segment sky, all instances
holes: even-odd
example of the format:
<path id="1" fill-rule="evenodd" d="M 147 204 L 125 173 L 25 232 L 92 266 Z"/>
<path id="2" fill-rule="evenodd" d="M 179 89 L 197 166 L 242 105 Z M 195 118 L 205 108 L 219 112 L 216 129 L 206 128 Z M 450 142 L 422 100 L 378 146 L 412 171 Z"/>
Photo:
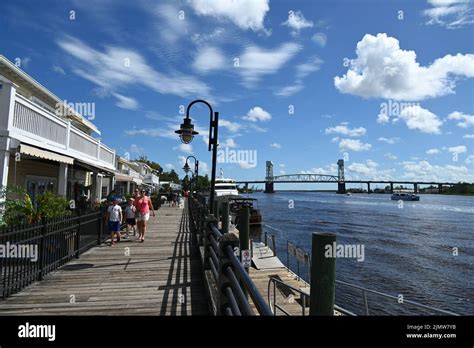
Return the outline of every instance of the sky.
<path id="1" fill-rule="evenodd" d="M 84 115 L 100 129 L 102 135 L 95 135 L 121 155 L 133 159 L 143 155 L 161 164 L 165 170 L 175 169 L 181 175 L 185 157 L 192 154 L 200 160 L 200 174 L 210 173 L 211 153 L 207 151 L 209 111 L 202 103 L 192 107 L 190 115 L 199 133 L 190 145 L 182 144 L 174 132 L 182 121 L 185 107 L 195 99 L 206 99 L 219 114 L 219 145 L 218 174 L 221 167 L 225 176 L 240 180 L 262 180 L 265 176 L 265 161 L 272 160 L 275 175 L 310 173 L 337 175 L 337 159 L 345 159 L 346 179 L 451 181 L 474 182 L 474 156 L 472 152 L 474 136 L 474 1 L 470 0 L 291 0 L 187 0 L 177 1 L 75 0 L 53 1 L 2 0 L 0 7 L 0 53 L 6 57 L 62 99 L 72 103 L 88 103 L 95 105 L 95 114 Z M 300 184 L 284 188 L 317 189 L 312 185 Z"/>

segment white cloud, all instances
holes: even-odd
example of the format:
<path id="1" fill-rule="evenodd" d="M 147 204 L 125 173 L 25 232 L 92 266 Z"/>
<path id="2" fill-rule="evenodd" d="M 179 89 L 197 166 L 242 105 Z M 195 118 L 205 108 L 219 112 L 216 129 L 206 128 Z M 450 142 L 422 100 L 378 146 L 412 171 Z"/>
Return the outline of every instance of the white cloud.
<path id="1" fill-rule="evenodd" d="M 185 144 L 183 143 L 178 146 L 173 148 L 174 150 L 178 150 L 183 152 L 187 154 L 193 154 L 192 144 Z"/>
<path id="2" fill-rule="evenodd" d="M 127 90 L 134 86 L 143 86 L 161 94 L 172 95 L 176 95 L 182 97 L 193 97 L 198 94 L 208 99 L 210 95 L 210 88 L 204 83 L 191 76 L 174 73 L 168 75 L 157 71 L 152 68 L 140 54 L 130 49 L 114 46 L 107 46 L 103 52 L 94 49 L 75 38 L 67 36 L 60 39 L 57 43 L 65 52 L 76 59 L 72 62 L 72 71 L 77 75 L 92 82 L 102 88 L 120 94 L 120 90 Z"/>
<path id="3" fill-rule="evenodd" d="M 53 71 L 62 75 L 66 75 L 65 70 L 61 67 L 57 65 L 53 65 L 52 69 Z"/>
<path id="4" fill-rule="evenodd" d="M 332 175 L 337 175 L 338 168 L 337 164 L 331 164 L 323 167 L 315 167 L 309 170 L 303 170 L 302 169 L 301 174 L 313 174 Z"/>
<path id="5" fill-rule="evenodd" d="M 362 136 L 366 134 L 366 129 L 363 127 L 354 128 L 352 129 L 347 126 L 347 123 L 342 123 L 334 127 L 330 127 L 325 129 L 325 134 L 340 134 L 352 137 L 358 137 Z"/>
<path id="6" fill-rule="evenodd" d="M 295 83 L 295 84 L 284 87 L 275 92 L 275 95 L 280 96 L 287 97 L 295 94 L 299 92 L 303 89 L 304 89 L 304 85 L 300 82 L 301 83 Z"/>
<path id="7" fill-rule="evenodd" d="M 464 162 L 465 163 L 469 165 L 474 163 L 474 155 L 471 155 L 467 157 Z"/>
<path id="8" fill-rule="evenodd" d="M 156 18 L 155 27 L 164 41 L 169 44 L 175 44 L 181 37 L 188 37 L 191 31 L 190 20 L 180 19 L 180 9 L 172 4 L 168 3 L 169 4 L 159 4 L 155 6 L 147 6 L 147 10 L 151 12 Z"/>
<path id="9" fill-rule="evenodd" d="M 253 163 L 241 161 L 241 162 L 238 163 L 241 169 L 252 169 L 256 167 L 258 165 L 255 163 Z"/>
<path id="10" fill-rule="evenodd" d="M 140 155 L 145 153 L 144 149 L 141 147 L 135 144 L 132 144 L 130 147 L 130 153 L 137 154 L 139 154 Z"/>
<path id="11" fill-rule="evenodd" d="M 235 133 L 239 131 L 242 127 L 242 125 L 236 122 L 229 121 L 224 119 L 220 119 L 219 122 L 219 127 L 223 127 L 229 130 L 230 132 Z"/>
<path id="12" fill-rule="evenodd" d="M 193 63 L 193 67 L 197 70 L 204 73 L 215 70 L 219 70 L 224 68 L 226 64 L 226 59 L 224 55 L 220 49 L 216 47 L 205 47 L 199 50 Z"/>
<path id="13" fill-rule="evenodd" d="M 170 170 L 175 169 L 175 166 L 174 165 L 170 163 L 166 163 L 165 166 L 166 169 L 170 171 Z"/>
<path id="14" fill-rule="evenodd" d="M 324 62 L 323 60 L 316 56 L 313 56 L 305 63 L 300 64 L 296 66 L 296 77 L 297 79 L 301 79 L 312 73 L 317 71 L 320 70 L 321 66 Z"/>
<path id="15" fill-rule="evenodd" d="M 401 100 L 421 100 L 455 93 L 456 81 L 455 76 L 464 77 L 474 77 L 474 54 L 467 54 L 447 55 L 434 61 L 431 65 L 424 67 L 417 62 L 415 52 L 400 49 L 399 41 L 395 38 L 380 33 L 375 36 L 367 34 L 358 42 L 356 51 L 357 57 L 352 63 L 348 71 L 342 77 L 336 76 L 334 80 L 335 86 L 340 92 L 368 98 L 374 97 Z"/>
<path id="16" fill-rule="evenodd" d="M 404 168 L 406 172 L 402 175 L 403 179 L 425 181 L 463 182 L 474 182 L 474 176 L 468 168 L 464 166 L 442 165 L 433 165 L 426 161 L 415 162 L 411 161 L 403 162 Z"/>
<path id="17" fill-rule="evenodd" d="M 269 0 L 221 0 L 217 1 L 213 0 L 188 0 L 188 2 L 197 14 L 200 15 L 211 16 L 220 20 L 230 20 L 240 28 L 245 30 L 250 29 L 254 31 L 264 30 L 264 19 L 270 8 L 269 5 Z"/>
<path id="18" fill-rule="evenodd" d="M 458 123 L 457 122 L 457 126 L 461 128 L 468 128 L 474 126 L 474 115 L 469 115 L 457 111 L 453 112 L 448 115 L 448 119 L 451 120 L 462 121 Z"/>
<path id="19" fill-rule="evenodd" d="M 233 138 L 227 138 L 225 142 L 221 145 L 224 147 L 233 148 L 237 147 L 237 145 Z"/>
<path id="20" fill-rule="evenodd" d="M 327 42 L 327 37 L 324 33 L 320 32 L 318 32 L 312 36 L 312 40 L 321 47 L 325 47 Z"/>
<path id="21" fill-rule="evenodd" d="M 279 173 L 281 175 L 286 175 L 286 172 L 284 170 L 280 170 Z"/>
<path id="22" fill-rule="evenodd" d="M 399 142 L 400 138 L 396 137 L 389 138 L 381 137 L 377 139 L 380 140 L 378 141 L 384 142 L 388 144 L 394 144 Z"/>
<path id="23" fill-rule="evenodd" d="M 428 0 L 428 3 L 433 7 L 423 11 L 423 14 L 429 18 L 428 24 L 437 24 L 445 27 L 449 29 L 457 29 L 474 23 L 474 18 L 473 14 L 474 8 L 472 0 Z"/>
<path id="24" fill-rule="evenodd" d="M 371 144 L 361 142 L 359 139 L 341 139 L 340 143 L 339 144 L 339 148 L 342 152 L 344 150 L 357 151 L 355 152 L 361 151 L 365 151 L 369 150 L 372 146 Z"/>
<path id="25" fill-rule="evenodd" d="M 468 139 L 474 139 L 474 134 L 465 134 L 463 137 L 463 138 Z"/>
<path id="26" fill-rule="evenodd" d="M 433 134 L 440 134 L 440 128 L 443 122 L 436 115 L 432 113 L 428 110 L 416 105 L 407 107 L 402 110 L 399 117 L 394 119 L 394 121 L 401 119 L 404 121 L 409 129 L 418 130 L 424 133 Z"/>
<path id="27" fill-rule="evenodd" d="M 449 147 L 448 150 L 450 153 L 454 153 L 458 154 L 465 153 L 467 150 L 466 146 L 462 145 L 459 146 Z"/>
<path id="28" fill-rule="evenodd" d="M 116 93 L 112 95 L 117 98 L 117 100 L 116 105 L 121 108 L 125 109 L 134 110 L 138 109 L 138 103 L 136 99 L 129 97 Z"/>
<path id="29" fill-rule="evenodd" d="M 426 154 L 431 155 L 439 154 L 440 152 L 440 150 L 436 148 L 433 148 L 428 150 L 427 149 Z"/>
<path id="30" fill-rule="evenodd" d="M 334 136 L 331 140 L 332 143 L 334 143 L 338 142 L 340 138 L 337 136 L 335 138 Z"/>
<path id="31" fill-rule="evenodd" d="M 277 143 L 274 143 L 270 144 L 270 147 L 277 149 L 281 149 L 283 147 L 279 144 Z"/>
<path id="32" fill-rule="evenodd" d="M 393 178 L 394 169 L 390 169 L 386 170 L 380 168 L 378 163 L 374 161 L 369 159 L 365 163 L 361 163 L 355 162 L 347 167 L 348 171 L 348 175 L 346 175 L 346 179 L 348 179 L 348 176 L 356 180 L 361 179 L 386 180 Z"/>
<path id="33" fill-rule="evenodd" d="M 285 65 L 295 54 L 301 50 L 301 46 L 295 43 L 290 42 L 282 45 L 276 49 L 265 49 L 255 46 L 246 47 L 244 51 L 238 59 L 238 65 L 234 67 L 239 72 L 243 79 L 245 86 L 250 87 L 254 86 L 264 75 L 273 74 Z"/>
<path id="34" fill-rule="evenodd" d="M 271 114 L 266 111 L 260 107 L 257 106 L 251 109 L 250 109 L 246 116 L 243 117 L 244 120 L 248 120 L 252 122 L 262 121 L 261 122 L 272 120 L 270 119 L 272 118 Z"/>
<path id="35" fill-rule="evenodd" d="M 384 153 L 384 157 L 390 160 L 397 160 L 398 158 L 397 156 L 390 153 L 386 153 L 385 155 Z"/>
<path id="36" fill-rule="evenodd" d="M 281 24 L 287 26 L 293 30 L 292 34 L 296 35 L 301 29 L 314 27 L 313 26 L 313 22 L 306 19 L 302 13 L 301 11 L 289 11 L 288 19 L 284 22 Z"/>

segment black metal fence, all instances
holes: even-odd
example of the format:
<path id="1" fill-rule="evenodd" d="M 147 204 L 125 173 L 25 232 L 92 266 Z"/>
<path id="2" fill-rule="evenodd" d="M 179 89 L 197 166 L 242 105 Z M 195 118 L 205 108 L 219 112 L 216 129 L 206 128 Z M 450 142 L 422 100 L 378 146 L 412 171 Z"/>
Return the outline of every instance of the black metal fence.
<path id="1" fill-rule="evenodd" d="M 44 276 L 75 258 L 92 247 L 101 244 L 107 237 L 107 233 L 102 233 L 104 225 L 104 219 L 105 215 L 101 209 L 92 211 L 73 211 L 71 215 L 32 224 L 24 224 L 0 229 L 0 299 L 4 300 L 7 297 L 21 290 L 35 281 L 42 280 Z"/>
<path id="2" fill-rule="evenodd" d="M 212 279 L 209 283 L 215 284 L 217 301 L 215 314 L 232 316 L 251 315 L 255 314 L 251 307 L 248 297 L 249 295 L 259 315 L 273 315 L 272 311 L 253 282 L 240 260 L 239 251 L 239 240 L 236 235 L 229 233 L 223 233 L 225 225 L 219 230 L 218 218 L 208 212 L 205 197 L 200 196 L 196 199 L 190 196 L 188 202 L 191 231 L 194 237 L 194 241 L 202 248 L 203 252 L 202 256 L 204 273 L 206 278 L 206 272 L 212 274 Z M 228 216 L 222 218 L 222 225 L 228 222 Z"/>

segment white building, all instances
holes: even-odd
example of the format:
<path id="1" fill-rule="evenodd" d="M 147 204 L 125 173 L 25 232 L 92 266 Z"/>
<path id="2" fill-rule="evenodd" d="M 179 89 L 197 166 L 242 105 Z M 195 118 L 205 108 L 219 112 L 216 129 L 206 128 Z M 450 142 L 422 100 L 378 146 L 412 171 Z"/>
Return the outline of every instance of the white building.
<path id="1" fill-rule="evenodd" d="M 0 54 L 0 172 L 1 186 L 16 185 L 25 187 L 33 200 L 44 191 L 50 191 L 70 199 L 78 199 L 86 196 L 94 202 L 107 195 L 115 183 L 114 179 L 116 152 L 104 144 L 96 136 L 101 134 L 94 124 L 70 107 L 64 107 L 64 101 L 43 86 Z"/>

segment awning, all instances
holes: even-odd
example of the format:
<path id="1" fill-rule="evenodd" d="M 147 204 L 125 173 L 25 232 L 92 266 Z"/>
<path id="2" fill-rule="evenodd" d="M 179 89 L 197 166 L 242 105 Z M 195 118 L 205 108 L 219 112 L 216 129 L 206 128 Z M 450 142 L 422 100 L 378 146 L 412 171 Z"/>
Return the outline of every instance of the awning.
<path id="1" fill-rule="evenodd" d="M 122 181 L 129 182 L 133 181 L 134 178 L 133 177 L 122 173 L 116 172 L 115 173 L 115 180 L 118 181 Z"/>
<path id="2" fill-rule="evenodd" d="M 35 157 L 49 160 L 63 163 L 72 164 L 74 163 L 74 159 L 69 157 L 57 154 L 53 152 L 41 149 L 24 144 L 20 144 L 20 153 L 28 155 Z"/>

